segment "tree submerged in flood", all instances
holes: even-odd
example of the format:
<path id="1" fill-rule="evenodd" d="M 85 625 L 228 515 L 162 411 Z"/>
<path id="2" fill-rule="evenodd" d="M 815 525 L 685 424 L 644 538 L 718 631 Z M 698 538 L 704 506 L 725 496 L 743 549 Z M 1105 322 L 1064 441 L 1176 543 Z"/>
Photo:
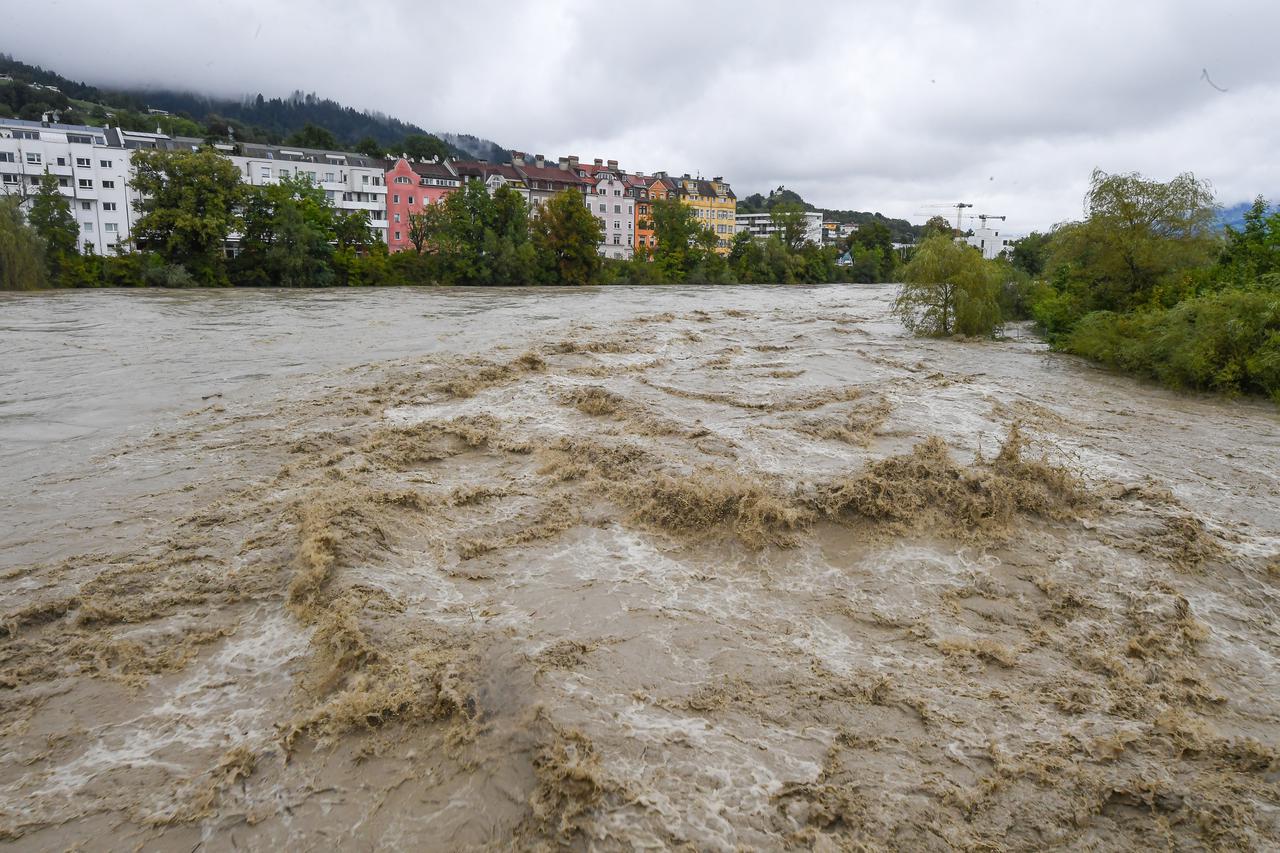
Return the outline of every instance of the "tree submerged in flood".
<path id="1" fill-rule="evenodd" d="M 892 310 L 910 332 L 923 336 L 949 336 L 957 334 L 974 337 L 990 337 L 998 332 L 1003 322 L 999 303 L 1000 285 L 999 266 L 985 260 L 977 249 L 957 242 L 947 234 L 935 234 L 922 242 L 902 272 L 903 284 Z"/>

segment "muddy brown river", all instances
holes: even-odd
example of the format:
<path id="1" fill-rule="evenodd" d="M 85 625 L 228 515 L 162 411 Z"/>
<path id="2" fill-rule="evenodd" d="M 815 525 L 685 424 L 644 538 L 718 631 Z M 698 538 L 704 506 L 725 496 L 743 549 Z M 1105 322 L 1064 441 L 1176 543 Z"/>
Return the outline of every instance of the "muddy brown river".
<path id="1" fill-rule="evenodd" d="M 356 292 L 85 292 L 0 297 L 0 847 L 27 850 L 985 850 L 1276 850 L 1280 837 L 1280 421 L 1271 404 L 1174 394 L 1051 352 L 1025 328 L 996 343 L 910 339 L 889 315 L 892 286 L 360 291 Z"/>

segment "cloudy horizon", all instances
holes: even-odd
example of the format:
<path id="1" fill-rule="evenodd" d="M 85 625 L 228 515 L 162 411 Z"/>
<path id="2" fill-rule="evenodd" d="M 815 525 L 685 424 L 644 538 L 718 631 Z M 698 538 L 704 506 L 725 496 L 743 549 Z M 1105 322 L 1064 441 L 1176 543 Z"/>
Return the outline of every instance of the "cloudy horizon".
<path id="1" fill-rule="evenodd" d="M 1007 216 L 1008 231 L 1021 233 L 1080 216 L 1083 195 L 1093 168 L 1166 179 L 1186 170 L 1211 181 L 1223 206 L 1280 193 L 1280 168 L 1272 154 L 1280 101 L 1280 63 L 1268 59 L 1280 24 L 1280 6 L 1258 2 L 1134 2 L 1121 9 L 1093 0 L 1070 5 L 970 3 L 963 10 L 933 4 L 701 3 L 656 0 L 643 7 L 558 0 L 512 8 L 496 0 L 474 0 L 464 8 L 404 0 L 379 0 L 359 5 L 333 0 L 226 0 L 209 8 L 147 0 L 121 0 L 106 15 L 85 0 L 52 0 L 5 10 L 17 42 L 0 38 L 0 51 L 78 80 L 102 86 L 154 86 L 236 97 L 260 92 L 271 98 L 302 90 L 438 131 L 475 134 L 516 150 L 618 160 L 626 169 L 725 176 L 741 197 L 785 184 L 821 207 L 878 211 L 918 223 L 957 200 L 976 205 L 973 212 Z"/>

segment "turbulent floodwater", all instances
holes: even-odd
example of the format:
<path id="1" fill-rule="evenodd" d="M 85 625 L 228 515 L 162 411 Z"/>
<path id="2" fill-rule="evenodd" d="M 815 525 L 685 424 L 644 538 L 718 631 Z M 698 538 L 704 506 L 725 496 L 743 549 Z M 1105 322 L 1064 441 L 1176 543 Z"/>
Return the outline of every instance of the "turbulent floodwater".
<path id="1" fill-rule="evenodd" d="M 543 291 L 84 293 L 0 297 L 0 846 L 28 849 L 697 849 L 1274 849 L 1280 840 L 1280 421 L 1272 405 L 1173 395 L 1054 354 L 1028 334 L 995 343 L 913 340 L 889 317 L 890 287 L 733 288 Z"/>

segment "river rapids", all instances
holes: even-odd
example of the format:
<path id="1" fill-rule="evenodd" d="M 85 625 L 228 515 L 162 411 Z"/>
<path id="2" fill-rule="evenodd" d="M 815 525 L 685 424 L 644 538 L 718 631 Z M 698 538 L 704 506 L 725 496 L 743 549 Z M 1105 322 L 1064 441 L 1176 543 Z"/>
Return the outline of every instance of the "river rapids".
<path id="1" fill-rule="evenodd" d="M 1280 834 L 1280 420 L 1271 404 L 1176 395 L 1051 352 L 1024 328 L 997 342 L 911 339 L 890 316 L 891 286 L 359 292 L 93 293 L 4 297 L 0 307 L 0 846 L 34 850 L 639 849 L 985 850 L 1276 849 Z"/>

